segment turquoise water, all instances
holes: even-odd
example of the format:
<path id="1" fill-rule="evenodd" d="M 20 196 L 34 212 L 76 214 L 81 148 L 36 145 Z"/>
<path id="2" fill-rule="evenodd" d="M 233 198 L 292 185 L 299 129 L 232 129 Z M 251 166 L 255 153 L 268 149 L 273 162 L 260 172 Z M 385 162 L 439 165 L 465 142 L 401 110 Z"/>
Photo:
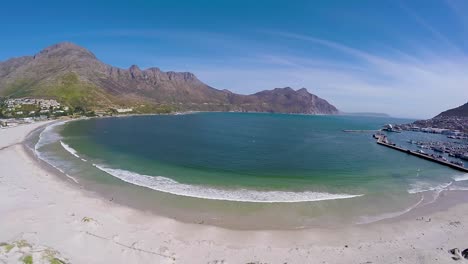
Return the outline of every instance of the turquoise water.
<path id="1" fill-rule="evenodd" d="M 146 116 L 81 120 L 65 124 L 42 134 L 44 138 L 38 149 L 45 158 L 78 182 L 82 181 L 100 186 L 117 185 L 122 187 L 119 192 L 129 194 L 122 190 L 131 185 L 136 191 L 153 192 L 144 198 L 147 204 L 168 199 L 179 208 L 186 209 L 185 204 L 197 207 L 209 206 L 205 213 L 214 215 L 224 201 L 239 210 L 246 210 L 250 213 L 258 212 L 259 205 L 249 205 L 245 204 L 271 203 L 268 208 L 273 210 L 275 205 L 280 209 L 282 203 L 299 203 L 302 218 L 324 216 L 326 211 L 341 210 L 351 204 L 366 203 L 365 209 L 347 210 L 368 216 L 404 211 L 420 202 L 420 193 L 437 191 L 454 185 L 454 180 L 465 176 L 448 168 L 377 145 L 372 137 L 372 132 L 362 133 L 344 133 L 343 129 L 356 130 L 375 130 L 387 123 L 405 123 L 411 120 L 369 117 L 288 115 L 276 114 L 208 113 L 167 116 Z M 419 136 L 426 136 L 412 133 L 410 138 L 417 140 Z M 406 140 L 409 134 L 401 133 L 401 138 Z M 231 204 L 244 204 L 242 209 L 237 205 Z M 120 196 L 114 189 L 113 195 Z M 192 201 L 184 202 L 183 197 Z"/>

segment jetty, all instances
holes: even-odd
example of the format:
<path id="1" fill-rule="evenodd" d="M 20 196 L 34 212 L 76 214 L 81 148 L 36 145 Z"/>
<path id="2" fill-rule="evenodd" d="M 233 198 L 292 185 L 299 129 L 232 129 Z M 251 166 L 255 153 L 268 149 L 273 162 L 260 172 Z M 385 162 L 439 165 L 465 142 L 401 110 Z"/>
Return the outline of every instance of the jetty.
<path id="1" fill-rule="evenodd" d="M 400 147 L 393 143 L 389 142 L 387 136 L 386 136 L 382 134 L 374 134 L 373 136 L 376 140 L 377 144 L 384 146 L 412 155 L 431 161 L 447 166 L 454 169 L 468 173 L 468 168 L 437 158 L 425 153 L 421 153 Z"/>

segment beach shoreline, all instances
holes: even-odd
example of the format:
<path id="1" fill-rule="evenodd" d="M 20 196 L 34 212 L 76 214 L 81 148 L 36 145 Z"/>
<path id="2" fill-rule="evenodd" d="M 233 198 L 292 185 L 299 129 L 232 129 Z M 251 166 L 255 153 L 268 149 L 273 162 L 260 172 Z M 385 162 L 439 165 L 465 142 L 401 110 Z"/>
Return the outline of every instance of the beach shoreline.
<path id="1" fill-rule="evenodd" d="M 241 200 L 232 201 L 214 198 L 200 198 L 196 196 L 182 195 L 162 190 L 154 189 L 147 185 L 141 185 L 137 182 L 122 179 L 111 171 L 102 170 L 97 166 L 108 166 L 106 165 L 95 165 L 81 172 L 74 171 L 65 173 L 62 169 L 78 166 L 89 161 L 84 159 L 77 151 L 61 141 L 58 150 L 66 149 L 65 156 L 59 155 L 60 160 L 71 158 L 75 163 L 60 168 L 56 167 L 55 162 L 47 161 L 37 157 L 42 156 L 39 151 L 34 149 L 35 140 L 27 140 L 33 143 L 29 145 L 31 156 L 46 168 L 60 174 L 59 178 L 73 181 L 72 186 L 79 181 L 80 188 L 101 199 L 110 200 L 114 203 L 154 214 L 161 217 L 167 217 L 181 222 L 201 224 L 216 226 L 233 230 L 292 230 L 314 228 L 336 229 L 356 225 L 365 225 L 384 221 L 396 221 L 409 215 L 417 217 L 442 210 L 450 206 L 465 202 L 464 195 L 467 191 L 422 191 L 412 194 L 405 204 L 394 206 L 386 200 L 380 203 L 381 208 L 378 212 L 354 213 L 346 207 L 355 204 L 359 204 L 365 207 L 375 202 L 375 196 L 359 195 L 340 201 L 335 198 L 328 200 L 313 200 L 313 202 L 245 202 Z M 96 175 L 92 174 L 85 177 L 89 170 L 98 172 L 104 175 Z M 322 207 L 328 208 L 326 212 L 314 214 L 314 210 L 319 211 Z M 279 211 L 283 212 L 280 217 L 274 215 Z M 51 133 L 53 138 L 60 136 L 55 133 Z M 101 182 L 98 178 L 104 178 L 106 183 Z M 188 207 L 180 204 L 191 204 Z M 140 178 L 146 176 L 137 174 Z M 192 206 L 198 210 L 191 210 Z M 243 215 L 239 220 L 238 215 Z M 39 137 L 40 131 L 35 137 Z M 305 215 L 305 211 L 310 215 Z"/>
<path id="2" fill-rule="evenodd" d="M 336 229 L 312 228 L 297 230 L 233 230 L 209 225 L 184 223 L 165 217 L 112 202 L 87 191 L 57 174 L 52 168 L 48 169 L 25 149 L 24 140 L 32 131 L 47 123 L 34 123 L 0 131 L 0 227 L 0 242 L 25 239 L 33 243 L 49 246 L 58 250 L 73 263 L 214 263 L 225 260 L 217 263 L 245 263 L 257 261 L 263 263 L 339 263 L 347 262 L 356 263 L 439 263 L 453 263 L 447 250 L 454 247 L 466 248 L 468 203 L 447 204 L 447 209 L 436 205 L 430 210 L 405 214 L 399 217 L 364 225 Z M 452 200 L 452 195 L 458 195 L 464 198 L 463 194 L 448 194 L 441 192 L 441 201 Z"/>

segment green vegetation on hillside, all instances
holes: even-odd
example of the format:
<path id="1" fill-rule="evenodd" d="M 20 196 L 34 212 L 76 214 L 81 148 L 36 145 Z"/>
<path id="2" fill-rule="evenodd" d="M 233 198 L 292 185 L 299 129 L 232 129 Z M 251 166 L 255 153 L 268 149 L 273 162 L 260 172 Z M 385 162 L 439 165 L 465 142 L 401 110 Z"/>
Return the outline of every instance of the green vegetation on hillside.
<path id="1" fill-rule="evenodd" d="M 12 83 L 7 86 L 6 88 L 2 93 L 3 96 L 7 97 L 18 98 L 25 97 L 33 93 L 34 89 L 35 83 L 33 80 L 23 79 L 18 79 Z"/>
<path id="2" fill-rule="evenodd" d="M 65 114 L 93 116 L 97 114 L 94 112 L 105 112 L 108 114 L 118 114 L 116 108 L 130 108 L 134 110 L 130 113 L 144 114 L 151 113 L 170 113 L 176 111 L 175 107 L 167 105 L 150 103 L 139 100 L 130 100 L 124 101 L 106 92 L 100 88 L 90 83 L 80 80 L 79 76 L 74 72 L 70 72 L 63 75 L 53 82 L 48 81 L 46 84 L 25 80 L 18 81 L 8 86 L 3 94 L 8 98 L 21 98 L 25 97 L 40 98 L 55 99 L 63 105 L 72 108 Z M 26 113 L 24 115 L 29 115 L 33 111 L 39 111 L 33 106 L 23 106 L 14 111 Z M 9 117 L 23 117 L 24 114 L 18 115 L 12 112 Z M 0 110 L 0 117 L 4 114 Z M 0 109 L 4 108 L 0 104 Z"/>
<path id="3" fill-rule="evenodd" d="M 105 106 L 111 104 L 110 95 L 106 94 L 99 88 L 91 84 L 80 81 L 78 75 L 74 73 L 68 73 L 61 77 L 56 84 L 45 87 L 43 91 L 39 94 L 37 91 L 33 94 L 37 96 L 41 95 L 49 98 L 53 98 L 68 106 L 75 107 L 82 107 L 87 108 L 95 106 Z"/>
<path id="4" fill-rule="evenodd" d="M 16 81 L 7 87 L 2 94 L 9 98 L 16 98 L 29 97 L 55 99 L 65 105 L 73 107 L 93 108 L 98 107 L 106 107 L 112 105 L 112 96 L 94 85 L 80 80 L 76 73 L 71 72 L 61 76 L 57 80 L 50 82 L 46 81 L 40 82 L 24 79 Z"/>
<path id="5" fill-rule="evenodd" d="M 134 110 L 135 113 L 145 114 L 148 113 L 152 113 L 167 114 L 175 111 L 175 108 L 171 106 L 165 105 L 156 105 L 144 104 L 146 105 L 141 105 L 136 107 Z"/>

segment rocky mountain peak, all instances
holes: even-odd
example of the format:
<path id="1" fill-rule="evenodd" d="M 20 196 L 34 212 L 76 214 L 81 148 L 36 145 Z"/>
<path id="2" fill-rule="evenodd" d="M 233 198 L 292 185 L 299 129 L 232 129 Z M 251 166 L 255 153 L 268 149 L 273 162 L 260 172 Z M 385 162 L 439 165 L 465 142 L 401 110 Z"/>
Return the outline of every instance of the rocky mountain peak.
<path id="1" fill-rule="evenodd" d="M 190 72 L 177 72 L 169 71 L 168 73 L 167 71 L 167 76 L 168 76 L 170 80 L 179 81 L 189 82 L 192 81 L 196 81 L 198 80 L 194 74 Z"/>
<path id="2" fill-rule="evenodd" d="M 302 89 L 298 89 L 297 92 L 300 93 L 305 94 L 309 94 L 308 90 L 305 88 L 300 88 Z"/>
<path id="3" fill-rule="evenodd" d="M 129 68 L 130 71 L 141 71 L 139 67 L 136 65 L 131 65 Z"/>
<path id="4" fill-rule="evenodd" d="M 283 91 L 289 92 L 294 91 L 294 89 L 288 86 L 287 87 L 281 88 L 277 88 L 274 90 Z"/>
<path id="5" fill-rule="evenodd" d="M 61 42 L 45 48 L 35 55 L 34 59 L 45 57 L 43 58 L 49 58 L 58 57 L 62 58 L 67 57 L 82 58 L 80 59 L 87 58 L 96 59 L 96 57 L 93 53 L 86 49 L 73 43 L 69 42 Z"/>
<path id="6" fill-rule="evenodd" d="M 129 69 L 130 74 L 133 79 L 138 78 L 142 76 L 142 72 L 140 68 L 136 65 L 131 65 L 131 67 Z"/>
<path id="7" fill-rule="evenodd" d="M 161 70 L 157 67 L 152 67 L 145 70 L 146 71 L 154 73 L 161 73 Z"/>

